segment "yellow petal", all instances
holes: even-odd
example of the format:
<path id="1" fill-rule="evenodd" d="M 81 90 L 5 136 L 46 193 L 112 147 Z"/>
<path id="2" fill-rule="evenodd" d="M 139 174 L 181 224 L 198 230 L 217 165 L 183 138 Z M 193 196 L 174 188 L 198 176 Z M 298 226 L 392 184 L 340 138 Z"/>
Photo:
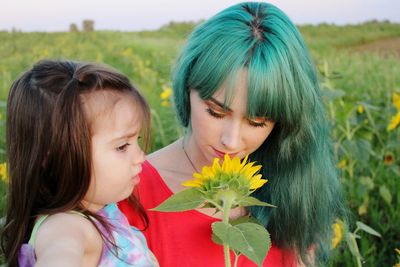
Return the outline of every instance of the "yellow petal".
<path id="1" fill-rule="evenodd" d="M 256 179 L 253 178 L 250 182 L 250 189 L 254 190 L 255 189 L 259 188 L 265 184 L 266 182 L 267 184 L 267 180 L 263 179 L 261 179 L 261 175 L 260 174 L 260 178 Z"/>
<path id="2" fill-rule="evenodd" d="M 224 161 L 222 165 L 222 170 L 227 173 L 230 173 L 232 169 L 231 164 L 232 166 L 230 156 L 227 154 L 225 154 L 224 159 Z"/>
<path id="3" fill-rule="evenodd" d="M 214 177 L 215 175 L 215 174 L 212 168 L 207 166 L 204 166 L 202 169 L 202 173 L 203 177 L 209 179 Z"/>
<path id="4" fill-rule="evenodd" d="M 213 172 L 216 173 L 220 171 L 221 171 L 221 167 L 219 163 L 219 158 L 214 158 L 214 160 L 212 166 Z"/>
<path id="5" fill-rule="evenodd" d="M 241 168 L 241 164 L 240 159 L 239 157 L 234 157 L 231 163 L 231 171 L 234 172 L 239 172 Z"/>
<path id="6" fill-rule="evenodd" d="M 246 155 L 244 159 L 242 161 L 240 167 L 243 168 L 246 164 L 248 159 L 248 155 Z"/>
<path id="7" fill-rule="evenodd" d="M 255 166 L 250 168 L 245 171 L 245 176 L 249 179 L 256 173 L 261 169 L 261 165 L 257 165 Z"/>
<path id="8" fill-rule="evenodd" d="M 189 180 L 184 182 L 183 181 L 182 185 L 188 187 L 199 187 L 203 186 L 203 183 L 202 183 L 197 180 Z"/>
<path id="9" fill-rule="evenodd" d="M 200 180 L 205 180 L 206 179 L 202 174 L 198 173 L 193 173 L 193 178 Z"/>

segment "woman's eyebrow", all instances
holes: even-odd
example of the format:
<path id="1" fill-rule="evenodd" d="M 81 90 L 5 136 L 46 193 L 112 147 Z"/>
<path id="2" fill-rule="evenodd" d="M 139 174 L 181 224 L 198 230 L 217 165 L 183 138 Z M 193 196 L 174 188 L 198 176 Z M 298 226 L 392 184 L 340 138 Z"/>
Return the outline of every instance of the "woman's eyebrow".
<path id="1" fill-rule="evenodd" d="M 214 98 L 212 97 L 211 96 L 208 100 L 212 102 L 217 105 L 223 109 L 227 111 L 232 112 L 232 109 L 231 109 L 225 105 Z"/>

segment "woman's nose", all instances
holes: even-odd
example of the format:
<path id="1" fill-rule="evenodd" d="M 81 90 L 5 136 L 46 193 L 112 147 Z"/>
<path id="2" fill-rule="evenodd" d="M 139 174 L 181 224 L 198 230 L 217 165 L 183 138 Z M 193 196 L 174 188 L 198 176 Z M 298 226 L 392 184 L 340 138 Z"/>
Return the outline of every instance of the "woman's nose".
<path id="1" fill-rule="evenodd" d="M 221 141 L 222 145 L 226 148 L 227 152 L 237 152 L 236 150 L 240 147 L 240 143 L 242 138 L 241 133 L 241 123 L 237 121 L 233 120 L 228 120 L 230 121 L 227 121 L 223 129 L 223 131 L 221 137 Z"/>

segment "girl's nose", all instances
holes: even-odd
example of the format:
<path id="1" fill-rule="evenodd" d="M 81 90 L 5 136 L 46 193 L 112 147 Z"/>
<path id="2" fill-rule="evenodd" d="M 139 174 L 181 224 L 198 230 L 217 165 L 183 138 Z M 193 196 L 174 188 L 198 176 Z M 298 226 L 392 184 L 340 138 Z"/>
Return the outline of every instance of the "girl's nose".
<path id="1" fill-rule="evenodd" d="M 227 152 L 237 152 L 237 150 L 240 146 L 241 138 L 242 138 L 241 133 L 241 123 L 237 121 L 232 120 L 228 120 L 230 121 L 227 121 L 222 133 L 221 137 L 221 141 L 222 145 L 226 148 Z"/>
<path id="2" fill-rule="evenodd" d="M 141 164 L 144 162 L 145 158 L 145 154 L 139 145 L 137 143 L 134 154 L 133 155 L 133 163 L 134 165 Z"/>

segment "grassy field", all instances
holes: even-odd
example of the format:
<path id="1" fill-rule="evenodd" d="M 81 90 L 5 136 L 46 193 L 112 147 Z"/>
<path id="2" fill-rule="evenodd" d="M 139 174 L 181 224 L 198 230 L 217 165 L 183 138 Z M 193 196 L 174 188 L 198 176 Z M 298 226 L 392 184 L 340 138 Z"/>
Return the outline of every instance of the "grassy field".
<path id="1" fill-rule="evenodd" d="M 333 257 L 329 266 L 392 266 L 400 261 L 400 257 L 394 249 L 400 249 L 400 164 L 400 126 L 388 131 L 388 126 L 392 118 L 400 112 L 392 102 L 396 92 L 400 97 L 400 24 L 370 22 L 360 25 L 337 26 L 325 24 L 317 26 L 304 25 L 299 27 L 304 36 L 319 70 L 325 103 L 333 130 L 334 150 L 351 214 L 349 228 L 343 230 L 342 240 L 332 251 Z M 166 145 L 178 137 L 183 132 L 176 124 L 174 112 L 169 102 L 161 99 L 160 94 L 170 86 L 170 73 L 177 54 L 193 26 L 192 24 L 171 24 L 157 31 L 147 32 L 101 32 L 79 33 L 42 33 L 0 32 L 0 159 L 2 163 L 5 159 L 4 146 L 5 102 L 11 82 L 35 62 L 44 58 L 102 62 L 111 65 L 130 77 L 133 82 L 141 89 L 152 107 L 153 121 L 153 134 L 151 151 Z M 0 181 L 0 216 L 4 215 L 6 180 Z M 379 233 L 381 237 L 364 225 L 368 225 Z"/>

